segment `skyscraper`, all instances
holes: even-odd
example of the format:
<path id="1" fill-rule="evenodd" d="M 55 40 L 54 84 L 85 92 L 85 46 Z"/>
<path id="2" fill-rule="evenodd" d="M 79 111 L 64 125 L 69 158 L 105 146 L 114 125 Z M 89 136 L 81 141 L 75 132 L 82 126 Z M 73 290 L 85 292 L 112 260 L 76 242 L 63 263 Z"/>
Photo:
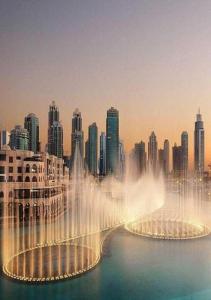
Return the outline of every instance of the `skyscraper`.
<path id="1" fill-rule="evenodd" d="M 59 110 L 54 101 L 53 101 L 51 105 L 49 106 L 48 121 L 48 153 L 52 155 L 54 155 L 60 158 L 64 157 L 63 156 L 63 128 L 61 122 L 60 124 L 59 115 Z"/>
<path id="2" fill-rule="evenodd" d="M 181 139 L 182 155 L 182 167 L 183 175 L 187 176 L 188 166 L 188 133 L 185 131 L 183 131 L 181 135 Z"/>
<path id="3" fill-rule="evenodd" d="M 158 149 L 158 161 L 159 169 L 163 171 L 164 171 L 164 149 Z"/>
<path id="4" fill-rule="evenodd" d="M 49 129 L 49 146 L 48 150 L 49 154 L 57 156 L 59 158 L 63 158 L 63 128 L 60 122 L 55 120 Z"/>
<path id="5" fill-rule="evenodd" d="M 29 135 L 27 129 L 26 129 L 19 125 L 16 125 L 14 129 L 11 130 L 10 137 L 10 146 L 13 151 L 13 149 L 24 150 L 28 150 L 29 148 Z"/>
<path id="6" fill-rule="evenodd" d="M 106 128 L 106 173 L 109 174 L 116 174 L 118 173 L 119 153 L 119 114 L 118 110 L 112 107 L 107 111 Z"/>
<path id="7" fill-rule="evenodd" d="M 71 156 L 73 161 L 75 151 L 76 143 L 78 143 L 81 156 L 83 159 L 84 153 L 84 135 L 82 129 L 82 120 L 81 113 L 77 108 L 73 113 L 72 121 L 72 125 L 71 142 Z"/>
<path id="8" fill-rule="evenodd" d="M 7 130 L 3 129 L 5 130 L 2 130 L 0 135 L 1 137 L 0 145 L 1 149 L 4 145 L 9 145 L 10 141 L 10 134 Z"/>
<path id="9" fill-rule="evenodd" d="M 165 139 L 164 143 L 163 162 L 163 170 L 165 175 L 168 176 L 169 172 L 169 141 L 166 139 Z"/>
<path id="10" fill-rule="evenodd" d="M 181 174 L 183 170 L 182 167 L 183 169 L 183 159 L 182 159 L 183 157 L 182 146 L 178 146 L 177 147 L 176 142 L 172 148 L 172 154 L 173 166 L 173 170 L 174 176 L 178 177 L 182 175 Z"/>
<path id="11" fill-rule="evenodd" d="M 99 173 L 101 176 L 105 176 L 106 174 L 106 136 L 104 132 L 102 132 L 100 136 L 100 150 L 99 167 Z"/>
<path id="12" fill-rule="evenodd" d="M 154 172 L 155 170 L 156 172 L 157 162 L 157 141 L 156 136 L 154 132 L 155 131 L 153 131 L 150 136 L 149 138 L 148 147 L 148 158 L 149 166 L 151 166 Z"/>
<path id="13" fill-rule="evenodd" d="M 204 170 L 204 147 L 204 129 L 203 125 L 202 116 L 200 113 L 200 109 L 198 113 L 196 116 L 195 128 L 194 133 L 194 167 L 196 174 L 200 176 L 203 174 Z"/>
<path id="14" fill-rule="evenodd" d="M 137 175 L 138 177 L 145 172 L 146 168 L 146 159 L 145 144 L 142 140 L 140 143 L 136 143 L 134 147 L 134 151 L 135 167 L 137 171 Z"/>
<path id="15" fill-rule="evenodd" d="M 98 129 L 96 123 L 94 123 L 90 125 L 88 129 L 88 167 L 89 171 L 92 175 L 96 175 L 97 173 L 97 156 L 98 146 L 97 148 L 98 142 Z"/>
<path id="16" fill-rule="evenodd" d="M 120 140 L 119 143 L 119 164 L 118 162 L 119 168 L 119 178 L 122 179 L 124 178 L 125 172 L 125 154 L 123 141 Z"/>
<path id="17" fill-rule="evenodd" d="M 33 153 L 37 153 L 40 151 L 39 146 L 40 148 L 39 137 L 39 121 L 35 114 L 31 113 L 32 114 L 28 114 L 25 118 L 24 124 L 24 128 L 28 130 L 29 136 L 29 150 L 35 152 Z"/>
<path id="18" fill-rule="evenodd" d="M 59 120 L 59 110 L 55 103 L 55 101 L 52 101 L 51 105 L 49 106 L 48 121 L 48 126 L 49 128 L 53 125 L 54 121 L 58 122 Z"/>

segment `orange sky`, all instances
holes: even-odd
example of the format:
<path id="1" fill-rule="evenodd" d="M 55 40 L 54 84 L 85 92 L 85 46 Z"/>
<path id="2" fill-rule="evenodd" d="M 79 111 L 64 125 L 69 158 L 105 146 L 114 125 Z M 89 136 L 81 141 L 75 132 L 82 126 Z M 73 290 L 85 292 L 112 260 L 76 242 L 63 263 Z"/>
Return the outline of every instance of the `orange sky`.
<path id="1" fill-rule="evenodd" d="M 171 147 L 174 142 L 180 143 L 180 135 L 183 130 L 189 131 L 189 139 L 190 159 L 193 155 L 193 135 L 195 115 L 200 106 L 205 126 L 206 162 L 211 162 L 211 20 L 210 16 L 211 8 L 211 1 L 128 1 L 124 0 L 108 1 L 61 1 L 41 1 L 5 2 L 0 9 L 0 127 L 10 129 L 16 124 L 23 124 L 24 116 L 30 112 L 36 113 L 40 120 L 42 145 L 46 144 L 48 105 L 54 99 L 60 109 L 61 118 L 64 128 L 65 152 L 69 152 L 72 111 L 77 107 L 81 110 L 85 135 L 89 124 L 96 121 L 100 131 L 105 129 L 106 110 L 111 106 L 115 106 L 120 111 L 120 134 L 128 151 L 134 143 L 143 139 L 146 143 L 152 130 L 156 133 L 160 147 L 165 138 L 169 138 Z"/>

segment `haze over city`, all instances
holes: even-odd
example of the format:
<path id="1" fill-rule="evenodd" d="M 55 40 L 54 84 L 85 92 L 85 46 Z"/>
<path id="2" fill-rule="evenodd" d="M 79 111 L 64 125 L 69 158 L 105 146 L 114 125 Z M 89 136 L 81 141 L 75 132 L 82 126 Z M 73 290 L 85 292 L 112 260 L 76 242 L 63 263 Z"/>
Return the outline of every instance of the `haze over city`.
<path id="1" fill-rule="evenodd" d="M 59 107 L 64 131 L 64 141 L 65 153 L 70 154 L 70 137 L 72 112 L 77 106 L 82 113 L 84 134 L 87 135 L 87 126 L 96 121 L 100 131 L 105 129 L 106 110 L 112 105 L 120 111 L 120 135 L 124 142 L 127 151 L 133 147 L 134 143 L 143 140 L 147 143 L 150 132 L 154 129 L 161 147 L 165 138 L 169 139 L 171 146 L 180 140 L 180 135 L 183 130 L 188 131 L 190 145 L 189 149 L 191 166 L 193 154 L 193 135 L 195 116 L 200 106 L 205 128 L 206 166 L 211 160 L 211 143 L 209 138 L 211 134 L 210 102 L 211 88 L 210 82 L 211 74 L 211 44 L 210 40 L 211 32 L 211 1 L 187 1 L 183 2 L 163 1 L 118 1 L 43 1 L 2 1 L 0 5 L 0 37 L 1 41 L 0 54 L 0 85 L 1 95 L 0 108 L 1 114 L 0 127 L 9 130 L 16 124 L 22 124 L 26 113 L 35 112 L 40 120 L 42 148 L 47 143 L 47 113 L 50 102 L 54 99 Z"/>

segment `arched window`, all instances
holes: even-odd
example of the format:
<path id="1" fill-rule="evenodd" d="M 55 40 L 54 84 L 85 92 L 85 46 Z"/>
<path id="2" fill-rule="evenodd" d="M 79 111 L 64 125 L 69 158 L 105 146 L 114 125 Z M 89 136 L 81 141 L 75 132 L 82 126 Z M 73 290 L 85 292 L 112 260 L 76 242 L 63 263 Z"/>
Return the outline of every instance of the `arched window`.
<path id="1" fill-rule="evenodd" d="M 26 173 L 30 173 L 30 165 L 28 164 L 27 163 L 25 171 Z"/>
<path id="2" fill-rule="evenodd" d="M 32 182 L 37 182 L 37 178 L 38 177 L 34 176 L 33 175 Z"/>
<path id="3" fill-rule="evenodd" d="M 25 182 L 30 182 L 30 177 L 28 175 L 25 179 Z"/>
<path id="4" fill-rule="evenodd" d="M 35 173 L 37 173 L 37 165 L 35 164 L 33 164 L 32 168 L 32 172 Z"/>
<path id="5" fill-rule="evenodd" d="M 2 191 L 0 191 L 0 198 L 3 198 L 4 196 L 4 192 Z"/>

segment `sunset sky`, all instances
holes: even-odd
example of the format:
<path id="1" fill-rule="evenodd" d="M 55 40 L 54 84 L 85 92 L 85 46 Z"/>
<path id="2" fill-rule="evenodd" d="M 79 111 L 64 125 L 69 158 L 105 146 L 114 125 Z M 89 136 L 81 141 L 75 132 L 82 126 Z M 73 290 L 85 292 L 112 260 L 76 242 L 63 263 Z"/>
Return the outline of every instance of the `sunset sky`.
<path id="1" fill-rule="evenodd" d="M 11 129 L 16 124 L 23 124 L 24 116 L 32 111 L 40 118 L 41 140 L 43 148 L 47 140 L 47 116 L 49 103 L 54 100 L 59 107 L 62 123 L 64 127 L 64 138 L 65 152 L 70 153 L 70 136 L 72 112 L 77 107 L 81 110 L 83 119 L 83 128 L 86 136 L 88 125 L 96 121 L 100 131 L 105 130 L 106 110 L 112 105 L 120 111 L 120 135 L 124 142 L 126 150 L 130 150 L 135 142 L 142 140 L 148 143 L 148 137 L 153 129 L 158 137 L 159 147 L 161 147 L 165 138 L 169 138 L 171 147 L 174 142 L 180 143 L 180 135 L 183 130 L 188 131 L 190 141 L 189 146 L 191 159 L 193 155 L 193 135 L 195 115 L 200 106 L 205 128 L 206 157 L 207 163 L 211 161 L 211 0 L 183 1 L 99 0 L 58 0 L 8 0 L 0 0 L 0 128 Z"/>

